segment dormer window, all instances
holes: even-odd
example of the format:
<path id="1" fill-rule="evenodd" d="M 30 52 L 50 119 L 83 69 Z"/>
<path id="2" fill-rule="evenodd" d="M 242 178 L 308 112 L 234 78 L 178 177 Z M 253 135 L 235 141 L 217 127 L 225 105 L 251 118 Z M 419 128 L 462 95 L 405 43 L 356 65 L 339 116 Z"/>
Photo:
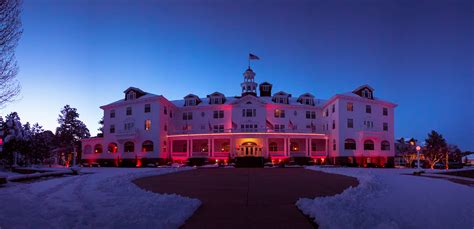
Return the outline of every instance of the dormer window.
<path id="1" fill-rule="evenodd" d="M 362 97 L 369 98 L 369 99 L 373 97 L 372 96 L 371 94 L 372 94 L 368 89 L 364 89 L 362 92 Z"/>
<path id="2" fill-rule="evenodd" d="M 272 100 L 273 102 L 283 104 L 289 104 L 289 97 L 291 97 L 292 96 L 284 92 L 279 92 L 275 94 L 274 93 Z"/>
<path id="3" fill-rule="evenodd" d="M 216 92 L 214 92 L 214 93 L 207 96 L 209 99 L 209 104 L 224 104 L 225 102 L 225 97 L 222 93 Z"/>
<path id="4" fill-rule="evenodd" d="M 364 85 L 359 87 L 353 91 L 351 92 L 358 95 L 361 97 L 369 99 L 374 99 L 373 94 L 374 89 L 372 88 L 368 85 Z"/>
<path id="5" fill-rule="evenodd" d="M 190 94 L 185 97 L 184 96 L 185 102 L 184 106 L 194 106 L 198 105 L 201 101 L 198 96 L 191 94 Z"/>
<path id="6" fill-rule="evenodd" d="M 132 100 L 136 99 L 136 93 L 133 91 L 131 91 L 127 93 L 127 100 Z"/>
<path id="7" fill-rule="evenodd" d="M 302 94 L 297 100 L 297 102 L 299 102 L 301 104 L 314 106 L 315 105 L 314 101 L 314 97 L 313 95 L 309 93 L 304 93 L 306 94 Z"/>

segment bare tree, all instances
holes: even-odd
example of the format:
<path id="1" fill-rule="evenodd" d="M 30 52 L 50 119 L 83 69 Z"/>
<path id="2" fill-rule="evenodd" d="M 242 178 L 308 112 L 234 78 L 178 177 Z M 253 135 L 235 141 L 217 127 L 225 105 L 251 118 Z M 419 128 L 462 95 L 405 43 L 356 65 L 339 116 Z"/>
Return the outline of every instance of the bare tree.
<path id="1" fill-rule="evenodd" d="M 18 71 L 17 62 L 15 56 L 15 49 L 22 33 L 22 25 L 20 16 L 21 10 L 21 0 L 0 0 L 0 107 L 5 105 L 5 104 L 14 100 L 20 92 L 20 86 L 16 78 Z"/>

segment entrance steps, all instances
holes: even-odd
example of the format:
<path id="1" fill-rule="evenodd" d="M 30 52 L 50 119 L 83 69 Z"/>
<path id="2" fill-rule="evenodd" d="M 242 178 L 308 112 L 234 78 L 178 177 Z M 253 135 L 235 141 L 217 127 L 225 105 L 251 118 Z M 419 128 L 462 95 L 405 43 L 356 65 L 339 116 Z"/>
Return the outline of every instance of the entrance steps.
<path id="1" fill-rule="evenodd" d="M 263 167 L 264 165 L 264 158 L 262 157 L 236 157 L 235 159 L 235 163 L 236 167 Z"/>

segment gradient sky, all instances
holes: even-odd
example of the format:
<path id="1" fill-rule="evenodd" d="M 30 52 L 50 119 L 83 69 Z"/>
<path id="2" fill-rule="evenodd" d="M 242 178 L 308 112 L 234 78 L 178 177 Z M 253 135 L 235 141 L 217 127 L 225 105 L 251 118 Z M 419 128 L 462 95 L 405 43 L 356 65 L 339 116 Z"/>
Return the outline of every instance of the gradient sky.
<path id="1" fill-rule="evenodd" d="M 335 94 L 350 91 L 360 85 L 368 84 L 375 88 L 375 96 L 398 104 L 395 116 L 395 136 L 425 139 L 428 132 L 433 129 L 444 135 L 448 142 L 459 145 L 462 150 L 474 150 L 474 1 L 407 0 L 403 1 L 380 0 L 366 1 L 224 1 L 122 1 L 24 0 L 23 21 L 24 34 L 17 49 L 17 57 L 20 68 L 18 78 L 22 86 L 21 98 L 0 111 L 0 116 L 16 110 L 23 121 L 38 122 L 47 129 L 55 130 L 60 109 L 65 103 L 77 108 L 81 118 L 95 135 L 102 112 L 99 106 L 121 99 L 125 88 L 135 86 L 152 93 L 161 94 L 170 99 L 180 99 L 189 92 L 203 97 L 217 90 L 227 95 L 239 95 L 243 72 L 247 66 L 247 57 L 249 50 L 262 59 L 253 63 L 257 82 L 269 81 L 274 84 L 274 91 L 284 90 L 296 96 L 305 92 L 312 92 L 316 97 L 325 99 Z"/>

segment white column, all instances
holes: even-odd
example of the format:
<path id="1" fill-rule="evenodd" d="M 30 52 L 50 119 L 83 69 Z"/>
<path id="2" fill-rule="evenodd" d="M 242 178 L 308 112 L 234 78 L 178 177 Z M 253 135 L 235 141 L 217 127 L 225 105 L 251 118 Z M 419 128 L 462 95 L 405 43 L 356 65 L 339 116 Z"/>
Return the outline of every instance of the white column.
<path id="1" fill-rule="evenodd" d="M 190 157 L 192 152 L 191 153 L 192 149 L 192 142 L 194 142 L 190 139 L 188 139 L 187 144 L 187 156 Z"/>
<path id="2" fill-rule="evenodd" d="M 215 139 L 208 139 L 208 157 L 212 157 L 213 156 L 214 140 Z"/>
<path id="3" fill-rule="evenodd" d="M 310 138 L 306 138 L 306 151 L 308 158 L 311 154 L 310 143 Z"/>
<path id="4" fill-rule="evenodd" d="M 288 151 L 287 142 L 287 138 L 284 138 L 284 155 L 286 156 L 288 154 L 287 149 Z"/>

